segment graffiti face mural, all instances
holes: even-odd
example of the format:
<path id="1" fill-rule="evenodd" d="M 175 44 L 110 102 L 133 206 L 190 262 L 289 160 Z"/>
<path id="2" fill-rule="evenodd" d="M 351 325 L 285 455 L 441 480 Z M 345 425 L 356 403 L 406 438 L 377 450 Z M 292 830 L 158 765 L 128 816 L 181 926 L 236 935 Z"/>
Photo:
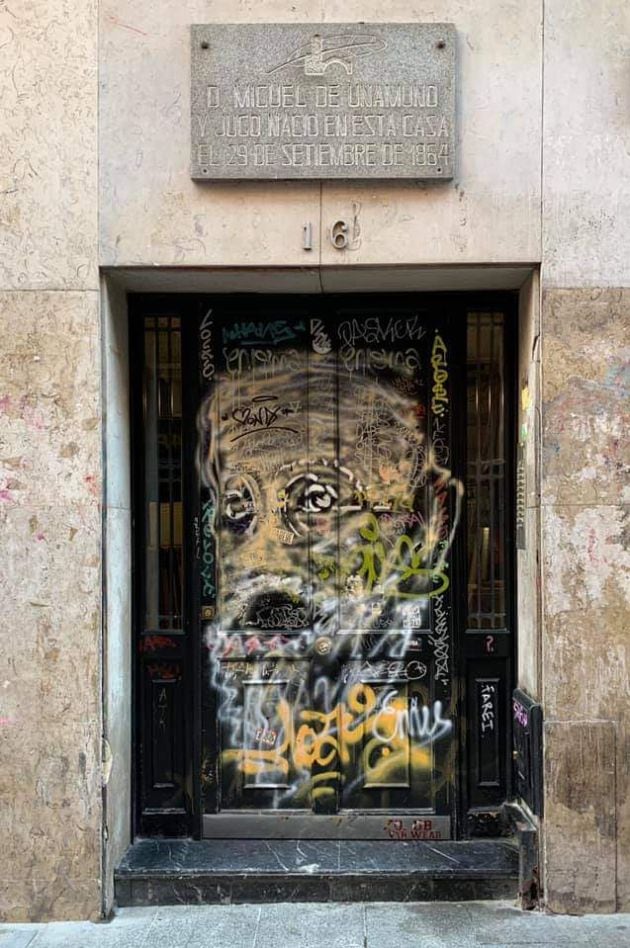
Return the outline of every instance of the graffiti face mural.
<path id="1" fill-rule="evenodd" d="M 208 618 L 203 635 L 209 657 L 207 681 L 219 725 L 215 795 L 221 807 L 245 809 L 305 809 L 316 813 L 414 808 L 438 815 L 446 813 L 452 752 L 450 553 L 459 522 L 464 487 L 451 471 L 449 333 L 413 312 L 397 315 L 353 315 L 337 320 L 283 317 L 258 322 L 240 314 L 228 323 L 207 314 L 201 325 L 201 374 L 209 386 L 199 412 L 199 462 L 202 487 L 200 549 L 202 614 Z M 391 822 L 383 821 L 383 836 L 391 836 Z"/>

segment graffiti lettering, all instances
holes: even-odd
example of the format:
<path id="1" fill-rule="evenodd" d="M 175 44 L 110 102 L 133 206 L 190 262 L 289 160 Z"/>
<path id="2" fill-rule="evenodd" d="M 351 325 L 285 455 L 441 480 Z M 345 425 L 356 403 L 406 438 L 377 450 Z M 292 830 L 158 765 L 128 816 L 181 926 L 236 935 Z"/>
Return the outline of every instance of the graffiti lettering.
<path id="1" fill-rule="evenodd" d="M 249 636 L 230 635 L 221 640 L 221 648 L 216 650 L 218 657 L 222 659 L 239 656 L 257 654 L 264 655 L 272 653 L 282 653 L 284 649 L 292 644 L 293 640 L 286 636 L 277 633 L 271 636 L 247 635 Z M 230 666 L 231 671 L 242 663 L 236 663 Z M 246 665 L 247 669 L 253 673 L 254 665 L 250 666 Z"/>
<path id="2" fill-rule="evenodd" d="M 264 378 L 270 378 L 288 371 L 297 372 L 300 368 L 300 357 L 297 349 L 289 349 L 277 352 L 271 349 L 253 348 L 236 348 L 230 349 L 224 348 L 223 352 L 227 371 L 230 375 L 237 377 L 247 373 L 259 371 Z"/>
<path id="3" fill-rule="evenodd" d="M 437 332 L 434 338 L 432 349 L 431 362 L 433 370 L 433 381 L 431 407 L 434 414 L 438 416 L 443 414 L 448 404 L 448 392 L 446 388 L 446 384 L 448 376 L 446 356 L 447 348 L 442 338 Z"/>
<path id="4" fill-rule="evenodd" d="M 360 320 L 354 319 L 342 323 L 338 330 L 339 338 L 346 346 L 355 346 L 358 341 L 363 342 L 369 346 L 376 345 L 380 343 L 390 343 L 407 339 L 415 341 L 420 341 L 426 333 L 426 327 L 421 324 L 419 315 L 405 318 L 386 317 L 382 319 L 378 317 L 368 317 Z"/>
<path id="5" fill-rule="evenodd" d="M 195 559 L 198 560 L 201 554 L 201 542 L 199 520 L 199 518 L 196 514 L 193 519 L 194 546 L 195 554 Z"/>
<path id="6" fill-rule="evenodd" d="M 435 677 L 437 681 L 447 682 L 449 677 L 449 658 L 450 642 L 448 612 L 448 606 L 444 597 L 440 595 L 435 598 L 433 603 L 434 621 L 434 629 L 428 640 L 434 649 L 435 665 Z"/>
<path id="7" fill-rule="evenodd" d="M 201 566 L 202 598 L 213 598 L 216 592 L 215 581 L 215 571 L 214 542 L 213 530 L 214 514 L 214 505 L 211 499 L 207 499 L 203 504 L 201 521 L 202 525 L 202 545 Z"/>
<path id="8" fill-rule="evenodd" d="M 450 459 L 450 449 L 448 441 L 448 434 L 446 424 L 446 416 L 444 412 L 441 416 L 434 414 L 432 420 L 432 432 L 431 445 L 434 461 L 437 466 L 443 468 L 448 467 Z M 443 406 L 445 412 L 447 407 Z"/>
<path id="9" fill-rule="evenodd" d="M 324 327 L 322 321 L 318 319 L 311 319 L 310 324 L 313 349 L 317 354 L 326 354 L 330 352 L 332 347 L 330 338 Z"/>
<path id="10" fill-rule="evenodd" d="M 268 746 L 274 746 L 278 738 L 278 732 L 274 730 L 267 730 L 263 728 L 258 728 L 255 733 L 255 739 L 260 744 Z"/>
<path id="11" fill-rule="evenodd" d="M 250 708 L 250 713 L 267 722 L 273 719 L 275 725 L 258 724 L 251 730 L 253 746 L 224 750 L 222 757 L 224 763 L 235 763 L 240 771 L 249 776 L 280 773 L 288 777 L 291 767 L 310 771 L 313 765 L 329 767 L 337 760 L 346 765 L 351 761 L 351 747 L 361 746 L 362 769 L 367 779 L 376 782 L 386 781 L 389 775 L 400 770 L 401 765 L 424 769 L 430 766 L 431 759 L 425 747 L 443 738 L 451 731 L 452 721 L 442 718 L 442 704 L 436 701 L 431 709 L 412 702 L 408 709 L 405 699 L 390 690 L 381 700 L 370 685 L 358 683 L 349 688 L 345 700 L 328 713 L 304 707 L 295 714 L 287 698 L 280 698 L 276 706 L 267 707 L 269 699 L 262 697 L 257 708 Z M 274 749 L 260 747 L 261 740 L 256 735 L 269 734 L 273 730 L 277 735 Z M 408 740 L 409 735 L 418 738 L 411 746 Z"/>
<path id="12" fill-rule="evenodd" d="M 514 720 L 518 722 L 523 727 L 528 727 L 528 713 L 525 707 L 517 700 L 513 698 L 513 714 Z"/>
<path id="13" fill-rule="evenodd" d="M 231 438 L 232 442 L 251 434 L 257 434 L 260 429 L 266 429 L 283 430 L 298 433 L 295 428 L 275 424 L 278 420 L 290 415 L 299 413 L 301 407 L 299 403 L 287 404 L 275 404 L 277 400 L 276 396 L 269 395 L 253 398 L 253 404 L 236 408 L 231 413 L 231 417 L 239 429 L 245 428 L 250 430 L 243 431 Z M 263 404 L 269 402 L 273 405 Z"/>
<path id="14" fill-rule="evenodd" d="M 228 327 L 223 327 L 223 342 L 237 341 L 242 345 L 257 345 L 261 342 L 266 342 L 275 345 L 295 340 L 299 332 L 304 331 L 304 322 L 290 324 L 284 319 L 266 322 L 237 322 Z"/>
<path id="15" fill-rule="evenodd" d="M 213 342 L 212 311 L 210 308 L 203 318 L 200 328 L 200 360 L 202 377 L 206 382 L 210 382 L 214 378 L 215 369 Z"/>
<path id="16" fill-rule="evenodd" d="M 396 737 L 402 738 L 409 736 L 417 739 L 420 746 L 437 741 L 449 733 L 452 727 L 452 722 L 442 718 L 442 703 L 438 701 L 434 702 L 433 707 L 424 706 L 420 707 L 414 695 L 408 705 L 404 698 L 400 698 L 396 689 L 385 694 L 381 708 L 375 718 L 373 729 L 374 737 L 383 742 L 390 742 Z"/>
<path id="17" fill-rule="evenodd" d="M 356 348 L 352 346 L 344 346 L 340 351 L 340 358 L 345 371 L 367 374 L 373 371 L 391 370 L 398 369 L 411 373 L 420 369 L 420 360 L 415 350 L 409 348 L 403 352 L 383 349 Z"/>
<path id="18" fill-rule="evenodd" d="M 495 684 L 484 683 L 481 688 L 481 731 L 482 735 L 487 731 L 494 731 L 495 725 L 495 710 L 494 705 L 495 697 Z"/>
<path id="19" fill-rule="evenodd" d="M 140 639 L 139 646 L 139 652 L 150 652 L 159 651 L 165 649 L 177 648 L 175 641 L 170 637 L 161 635 L 149 635 Z"/>
<path id="20" fill-rule="evenodd" d="M 256 616 L 256 623 L 260 628 L 269 629 L 301 629 L 307 627 L 308 623 L 308 615 L 306 607 L 294 607 L 285 605 L 278 607 L 271 606 L 258 612 Z"/>
<path id="21" fill-rule="evenodd" d="M 403 680 L 413 681 L 423 679 L 427 673 L 427 665 L 417 660 L 411 660 L 407 662 L 400 660 L 394 661 L 380 660 L 382 661 L 356 663 L 343 666 L 341 673 L 342 682 L 370 681 Z"/>
<path id="22" fill-rule="evenodd" d="M 381 536 L 379 522 L 374 514 L 369 514 L 359 532 L 361 537 L 368 542 L 356 548 L 362 560 L 357 574 L 362 581 L 364 589 L 370 594 L 378 585 L 386 589 L 388 594 L 403 598 L 429 598 L 438 596 L 448 587 L 449 581 L 445 572 L 440 569 L 425 565 L 432 551 L 428 545 L 418 546 L 410 536 L 405 534 L 397 539 L 391 551 L 387 553 Z M 432 583 L 438 583 L 437 588 L 431 588 Z"/>

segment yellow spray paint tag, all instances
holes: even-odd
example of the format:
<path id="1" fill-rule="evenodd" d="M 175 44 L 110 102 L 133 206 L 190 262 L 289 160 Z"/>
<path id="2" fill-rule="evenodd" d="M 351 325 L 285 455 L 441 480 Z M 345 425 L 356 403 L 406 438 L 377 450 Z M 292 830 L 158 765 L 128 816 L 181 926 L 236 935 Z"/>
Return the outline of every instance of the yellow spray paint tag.
<path id="1" fill-rule="evenodd" d="M 531 404 L 531 399 L 528 385 L 527 384 L 522 387 L 521 392 L 521 408 L 523 412 L 526 412 L 529 408 Z"/>

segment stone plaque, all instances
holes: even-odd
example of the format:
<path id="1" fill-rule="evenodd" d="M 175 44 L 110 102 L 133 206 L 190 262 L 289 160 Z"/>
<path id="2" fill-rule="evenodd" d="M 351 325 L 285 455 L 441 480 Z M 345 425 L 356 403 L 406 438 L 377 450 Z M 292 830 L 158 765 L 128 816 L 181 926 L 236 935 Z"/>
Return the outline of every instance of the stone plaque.
<path id="1" fill-rule="evenodd" d="M 453 24 L 298 24 L 192 25 L 192 80 L 191 113 L 192 173 L 193 179 L 450 179 L 453 175 L 455 136 L 455 30 Z"/>

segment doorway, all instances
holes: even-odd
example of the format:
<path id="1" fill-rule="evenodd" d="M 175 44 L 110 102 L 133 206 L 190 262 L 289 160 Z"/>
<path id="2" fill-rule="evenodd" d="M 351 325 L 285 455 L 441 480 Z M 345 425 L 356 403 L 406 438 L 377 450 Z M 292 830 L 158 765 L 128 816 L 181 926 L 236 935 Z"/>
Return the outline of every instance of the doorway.
<path id="1" fill-rule="evenodd" d="M 133 339 L 136 598 L 136 826 L 141 833 L 256 838 L 446 839 L 502 833 L 501 807 L 510 792 L 509 711 L 513 661 L 511 497 L 511 395 L 510 335 L 515 306 L 513 296 L 474 297 L 454 294 L 375 297 L 136 297 L 131 308 Z"/>

